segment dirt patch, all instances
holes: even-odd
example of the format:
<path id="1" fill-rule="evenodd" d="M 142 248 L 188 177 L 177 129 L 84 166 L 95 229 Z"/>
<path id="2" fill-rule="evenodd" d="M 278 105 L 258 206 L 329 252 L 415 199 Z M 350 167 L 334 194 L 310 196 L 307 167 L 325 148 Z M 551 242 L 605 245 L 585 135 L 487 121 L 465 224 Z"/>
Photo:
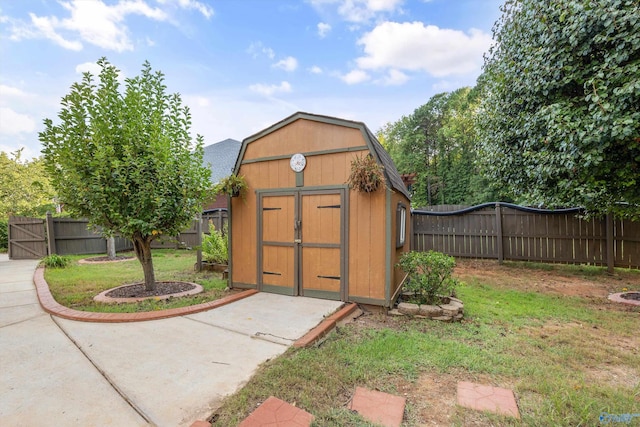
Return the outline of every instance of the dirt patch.
<path id="1" fill-rule="evenodd" d="M 628 366 L 622 365 L 604 365 L 594 368 L 585 370 L 587 377 L 593 381 L 601 384 L 605 384 L 613 388 L 625 388 L 631 390 L 640 387 L 640 373 Z"/>
<path id="2" fill-rule="evenodd" d="M 506 263 L 502 265 L 492 260 L 480 260 L 458 259 L 454 273 L 456 277 L 464 281 L 470 281 L 476 279 L 484 279 L 495 286 L 527 291 L 591 298 L 605 298 L 611 293 L 620 291 L 624 289 L 640 289 L 640 275 L 636 272 L 618 272 L 614 275 L 609 275 L 603 272 L 594 272 L 592 268 L 582 271 L 580 266 L 567 267 L 562 265 L 546 265 L 542 268 L 527 268 L 525 263 Z"/>

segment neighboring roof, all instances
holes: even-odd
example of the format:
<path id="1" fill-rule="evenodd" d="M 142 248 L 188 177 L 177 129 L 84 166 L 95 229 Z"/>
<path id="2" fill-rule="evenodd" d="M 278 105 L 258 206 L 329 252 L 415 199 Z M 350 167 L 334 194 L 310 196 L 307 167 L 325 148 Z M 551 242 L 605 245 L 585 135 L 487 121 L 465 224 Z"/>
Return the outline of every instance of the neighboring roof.
<path id="1" fill-rule="evenodd" d="M 232 139 L 227 139 L 204 147 L 203 162 L 204 165 L 210 168 L 211 172 L 211 182 L 215 184 L 232 173 L 235 164 L 242 145 L 242 142 Z"/>
<path id="2" fill-rule="evenodd" d="M 285 126 L 299 119 L 303 119 L 359 129 L 370 150 L 376 159 L 384 168 L 384 172 L 387 182 L 390 188 L 402 194 L 410 200 L 410 195 L 401 178 L 393 161 L 388 153 L 373 134 L 363 122 L 354 121 L 332 117 L 302 112 L 298 112 L 267 128 L 243 140 L 241 152 L 236 161 L 235 171 L 238 170 L 247 145 L 252 142 Z"/>

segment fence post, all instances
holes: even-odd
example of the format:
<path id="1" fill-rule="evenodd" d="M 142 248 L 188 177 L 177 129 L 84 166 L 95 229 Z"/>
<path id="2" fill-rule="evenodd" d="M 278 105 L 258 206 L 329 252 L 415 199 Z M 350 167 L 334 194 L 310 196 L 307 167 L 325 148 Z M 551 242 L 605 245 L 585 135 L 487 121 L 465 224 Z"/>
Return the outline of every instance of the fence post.
<path id="1" fill-rule="evenodd" d="M 54 230 L 54 223 L 53 218 L 51 212 L 48 211 L 46 214 L 46 231 L 47 235 L 48 255 L 57 254 L 56 248 Z"/>
<path id="2" fill-rule="evenodd" d="M 614 247 L 613 224 L 613 216 L 611 213 L 607 213 L 605 218 L 606 224 L 606 250 L 607 268 L 607 272 L 612 275 L 614 272 L 615 261 L 614 256 Z"/>
<path id="3" fill-rule="evenodd" d="M 198 214 L 196 218 L 197 224 L 196 228 L 197 234 L 196 243 L 197 241 L 197 265 L 196 269 L 198 272 L 202 270 L 202 214 Z"/>
<path id="4" fill-rule="evenodd" d="M 502 221 L 501 208 L 500 203 L 495 203 L 496 219 L 496 231 L 497 237 L 496 235 L 497 242 L 498 260 L 499 264 L 502 264 L 504 260 L 503 242 Z"/>

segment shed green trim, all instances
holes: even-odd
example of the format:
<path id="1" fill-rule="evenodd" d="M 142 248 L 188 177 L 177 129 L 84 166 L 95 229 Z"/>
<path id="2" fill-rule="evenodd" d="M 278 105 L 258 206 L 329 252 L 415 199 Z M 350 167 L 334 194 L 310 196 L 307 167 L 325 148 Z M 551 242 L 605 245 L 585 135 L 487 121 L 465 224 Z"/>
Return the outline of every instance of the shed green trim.
<path id="1" fill-rule="evenodd" d="M 335 154 L 349 152 L 353 152 L 369 150 L 368 146 L 364 145 L 364 146 L 349 147 L 336 149 L 324 150 L 309 152 L 301 152 L 306 157 L 311 157 L 329 154 Z M 254 159 L 242 160 L 240 164 L 249 164 L 270 161 L 282 160 L 289 159 L 294 153 L 292 152 L 291 154 L 287 154 L 281 155 L 260 157 Z"/>
<path id="2" fill-rule="evenodd" d="M 392 238 L 392 222 L 391 218 L 392 214 L 392 194 L 391 190 L 387 189 L 386 194 L 385 206 L 386 214 L 385 229 L 386 227 L 385 240 L 385 263 L 386 267 L 385 276 L 385 294 L 386 306 L 389 306 L 391 295 L 391 286 L 393 275 L 392 254 L 391 250 Z"/>
<path id="3" fill-rule="evenodd" d="M 240 282 L 232 282 L 232 288 L 247 289 L 257 289 L 257 285 L 255 284 L 251 284 Z"/>
<path id="4" fill-rule="evenodd" d="M 270 293 L 274 293 L 283 295 L 294 296 L 294 288 L 292 287 L 287 287 L 271 285 L 262 284 L 261 289 L 259 290 Z"/>
<path id="5" fill-rule="evenodd" d="M 334 292 L 318 290 L 313 290 L 303 289 L 303 296 L 308 297 L 335 300 L 341 300 L 340 296 L 340 292 Z"/>
<path id="6" fill-rule="evenodd" d="M 352 302 L 364 304 L 388 307 L 388 306 L 384 300 L 380 299 L 364 297 L 350 296 L 349 295 L 348 302 Z"/>

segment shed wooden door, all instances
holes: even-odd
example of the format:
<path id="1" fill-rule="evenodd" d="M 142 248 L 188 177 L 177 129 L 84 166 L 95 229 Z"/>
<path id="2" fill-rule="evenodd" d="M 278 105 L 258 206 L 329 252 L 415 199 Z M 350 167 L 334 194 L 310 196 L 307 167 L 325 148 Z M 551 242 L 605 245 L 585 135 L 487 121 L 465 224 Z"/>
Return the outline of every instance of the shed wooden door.
<path id="1" fill-rule="evenodd" d="M 344 246 L 346 233 L 344 229 L 345 197 L 343 190 L 334 190 L 330 192 L 308 191 L 297 191 L 290 193 L 265 193 L 260 196 L 258 229 L 259 233 L 258 288 L 264 291 L 290 295 L 298 295 L 340 300 L 345 293 L 345 271 Z"/>
<path id="2" fill-rule="evenodd" d="M 295 200 L 295 195 L 274 195 L 261 197 L 261 210 L 260 214 L 261 220 L 261 244 L 259 248 L 262 261 L 258 263 L 259 275 L 259 285 L 262 290 L 291 295 L 296 295 L 295 289 L 294 252 Z"/>
<path id="3" fill-rule="evenodd" d="M 342 246 L 343 239 L 342 228 L 342 210 L 343 206 L 341 194 L 337 193 L 329 194 L 303 194 L 301 196 L 300 210 L 301 214 L 300 273 L 300 294 L 306 296 L 312 296 L 331 299 L 341 299 L 341 292 L 343 279 Z"/>

